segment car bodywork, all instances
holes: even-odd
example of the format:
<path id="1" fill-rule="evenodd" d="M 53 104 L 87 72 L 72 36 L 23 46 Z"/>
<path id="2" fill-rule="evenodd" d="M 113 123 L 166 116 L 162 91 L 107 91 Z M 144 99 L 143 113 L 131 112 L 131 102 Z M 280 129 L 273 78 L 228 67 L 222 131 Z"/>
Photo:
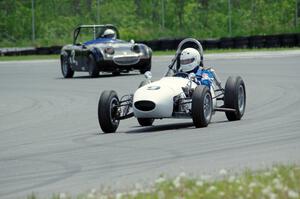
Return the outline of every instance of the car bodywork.
<path id="1" fill-rule="evenodd" d="M 151 68 L 152 49 L 143 44 L 136 43 L 132 40 L 128 42 L 119 39 L 119 32 L 115 26 L 107 24 L 109 25 L 82 25 L 76 28 L 73 33 L 73 44 L 66 45 L 62 48 L 61 53 L 62 72 L 65 77 L 67 76 L 64 70 L 68 69 L 72 71 L 86 71 L 90 73 L 90 76 L 97 76 L 100 71 L 105 72 L 111 72 L 118 75 L 121 72 L 128 72 L 132 70 L 138 70 L 142 73 L 152 69 Z M 116 39 L 108 38 L 102 38 L 101 36 L 105 30 L 110 29 L 115 31 L 116 35 Z M 90 38 L 82 36 L 81 33 L 88 30 L 91 33 Z M 81 44 L 80 38 L 84 39 L 85 38 L 89 40 Z"/>
<path id="2" fill-rule="evenodd" d="M 167 118 L 176 117 L 176 106 L 174 106 L 174 97 L 179 96 L 177 97 L 184 96 L 182 89 L 182 87 L 185 87 L 191 83 L 191 88 L 196 88 L 197 84 L 193 82 L 191 82 L 187 79 L 179 77 L 164 77 L 157 81 L 148 84 L 136 90 L 133 96 L 133 112 L 135 117 L 140 118 L 157 118 L 155 119 L 163 118 Z"/>
<path id="3" fill-rule="evenodd" d="M 171 118 L 192 118 L 196 127 L 206 127 L 210 121 L 213 114 L 217 111 L 225 112 L 228 120 L 232 121 L 241 119 L 244 113 L 246 104 L 246 95 L 244 82 L 241 77 L 228 77 L 225 87 L 217 86 L 215 79 L 210 87 L 196 83 L 194 73 L 189 74 L 180 72 L 178 62 L 181 53 L 186 44 L 191 43 L 195 45 L 201 57 L 201 62 L 203 65 L 203 50 L 200 42 L 191 38 L 189 38 L 182 41 L 179 45 L 174 58 L 169 66 L 169 70 L 164 77 L 157 81 L 151 82 L 151 72 L 145 72 L 146 79 L 141 84 L 139 88 L 132 94 L 123 96 L 119 101 L 115 91 L 104 91 L 100 97 L 98 108 L 98 118 L 100 126 L 104 132 L 115 132 L 118 126 L 118 121 L 132 117 L 136 117 L 142 126 L 149 126 L 153 124 L 154 119 Z M 109 103 L 114 97 L 114 106 L 108 107 Z M 109 122 L 104 123 L 103 120 L 110 121 L 114 121 L 111 126 Z M 105 96 L 115 96 L 111 98 Z M 112 128 L 107 128 L 108 125 Z"/>

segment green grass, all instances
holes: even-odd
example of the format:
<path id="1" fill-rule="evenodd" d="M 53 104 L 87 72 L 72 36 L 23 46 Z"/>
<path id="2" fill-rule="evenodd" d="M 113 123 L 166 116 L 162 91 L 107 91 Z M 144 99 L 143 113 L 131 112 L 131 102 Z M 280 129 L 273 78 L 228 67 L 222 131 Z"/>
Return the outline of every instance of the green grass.
<path id="1" fill-rule="evenodd" d="M 111 199 L 115 198 L 120 199 L 142 199 L 147 198 L 152 199 L 169 198 L 171 199 L 176 198 L 205 199 L 217 199 L 221 198 L 228 199 L 237 199 L 241 198 L 250 199 L 300 199 L 300 167 L 295 165 L 287 166 L 278 165 L 271 168 L 255 172 L 248 170 L 239 175 L 231 173 L 225 170 L 220 170 L 216 177 L 212 178 L 206 175 L 195 178 L 188 177 L 183 173 L 175 178 L 166 178 L 162 176 L 157 179 L 152 187 L 148 188 L 144 188 L 136 185 L 136 189 L 132 189 L 125 192 L 121 192 L 100 190 L 92 190 L 88 193 L 82 194 L 76 197 L 78 199 L 97 199 L 104 198 Z M 53 195 L 52 199 L 65 198 L 72 198 L 67 194 L 62 193 L 62 194 Z M 38 199 L 38 195 L 32 194 L 27 199 Z"/>
<path id="2" fill-rule="evenodd" d="M 243 52 L 270 51 L 274 51 L 293 50 L 300 50 L 300 47 L 296 47 L 292 48 L 273 48 L 247 49 L 220 49 L 208 50 L 204 51 L 205 54 L 220 53 L 226 53 L 239 52 Z M 36 60 L 55 59 L 59 60 L 59 55 L 22 55 L 20 56 L 0 56 L 0 61 L 12 61 L 31 60 Z M 153 55 L 157 56 L 166 55 L 173 55 L 175 54 L 175 50 L 168 50 L 166 51 L 155 51 L 154 50 Z"/>

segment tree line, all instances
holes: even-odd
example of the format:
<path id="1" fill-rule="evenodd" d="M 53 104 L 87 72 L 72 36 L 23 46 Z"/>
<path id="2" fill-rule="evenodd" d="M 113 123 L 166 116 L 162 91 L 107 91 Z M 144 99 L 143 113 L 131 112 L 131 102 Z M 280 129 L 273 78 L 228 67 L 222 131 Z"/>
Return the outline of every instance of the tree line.
<path id="1" fill-rule="evenodd" d="M 61 45 L 72 42 L 72 32 L 75 27 L 81 24 L 115 24 L 119 29 L 122 39 L 147 40 L 162 38 L 171 38 L 194 37 L 199 39 L 216 38 L 232 36 L 243 36 L 288 33 L 295 32 L 300 32 L 300 27 L 298 21 L 298 0 L 46 0 L 0 0 L 0 47 L 13 46 L 38 46 Z"/>

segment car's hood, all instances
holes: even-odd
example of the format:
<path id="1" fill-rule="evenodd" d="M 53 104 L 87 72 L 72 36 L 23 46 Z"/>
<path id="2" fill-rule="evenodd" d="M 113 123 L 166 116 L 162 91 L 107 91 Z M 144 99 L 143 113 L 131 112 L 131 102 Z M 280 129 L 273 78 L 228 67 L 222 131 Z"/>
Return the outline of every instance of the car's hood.
<path id="1" fill-rule="evenodd" d="M 133 101 L 134 107 L 133 105 L 133 110 L 135 117 L 142 118 L 160 118 L 171 117 L 173 111 L 174 97 L 178 95 L 183 93 L 182 87 L 186 87 L 190 80 L 184 78 L 178 77 L 165 77 L 160 80 L 146 85 L 140 88 L 134 93 Z M 153 104 L 151 110 L 144 108 L 149 108 L 149 104 Z M 195 83 L 191 83 L 193 88 L 197 86 Z"/>
<path id="2" fill-rule="evenodd" d="M 99 38 L 97 39 L 91 40 L 84 43 L 86 45 L 97 44 L 104 43 L 102 44 L 115 43 L 128 43 L 122 40 L 117 39 L 105 38 Z"/>
<path id="3" fill-rule="evenodd" d="M 142 87 L 144 91 L 145 90 L 149 90 L 148 86 L 149 87 L 154 87 L 158 86 L 161 88 L 167 88 L 171 89 L 174 93 L 181 93 L 182 91 L 182 87 L 184 87 L 189 83 L 189 79 L 180 77 L 163 77 L 163 78 L 159 80 L 146 85 L 147 86 Z M 197 86 L 194 82 L 192 87 L 196 87 Z"/>
<path id="4" fill-rule="evenodd" d="M 122 46 L 130 47 L 134 45 L 132 43 L 121 40 L 116 39 L 100 38 L 98 39 L 97 39 L 85 42 L 84 45 L 87 46 L 91 46 L 104 47 L 111 46 L 115 48 L 120 47 L 124 47 Z"/>
<path id="5" fill-rule="evenodd" d="M 113 43 L 97 43 L 88 45 L 87 48 L 97 48 L 101 50 L 103 52 L 105 48 L 109 47 L 113 47 L 115 52 L 114 55 L 115 56 L 127 56 L 137 56 L 137 53 L 132 50 L 134 44 L 127 42 L 115 42 Z"/>
<path id="6" fill-rule="evenodd" d="M 115 48 L 113 49 L 125 50 L 129 50 L 131 51 L 133 44 L 129 43 L 100 43 L 96 44 L 92 44 L 88 45 L 88 48 L 94 48 L 94 47 L 102 49 L 109 47 L 109 46 Z"/>
<path id="7" fill-rule="evenodd" d="M 135 92 L 134 96 L 134 100 L 154 100 L 156 101 L 162 98 L 162 96 L 167 97 L 173 98 L 174 96 L 178 95 L 183 92 L 182 87 L 184 87 L 188 85 L 189 81 L 188 79 L 180 77 L 163 77 L 163 78 L 159 80 L 146 85 L 140 88 Z M 197 86 L 196 83 L 192 83 L 192 87 L 194 88 Z"/>

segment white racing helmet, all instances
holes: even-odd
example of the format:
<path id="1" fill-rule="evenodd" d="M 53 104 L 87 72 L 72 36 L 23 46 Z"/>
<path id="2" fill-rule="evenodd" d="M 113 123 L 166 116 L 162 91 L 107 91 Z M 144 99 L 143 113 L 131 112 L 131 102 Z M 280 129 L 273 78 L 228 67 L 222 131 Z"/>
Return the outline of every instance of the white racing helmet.
<path id="1" fill-rule="evenodd" d="M 107 38 L 116 39 L 116 34 L 114 30 L 110 29 L 106 29 L 102 35 L 103 38 Z"/>
<path id="2" fill-rule="evenodd" d="M 200 54 L 196 49 L 192 48 L 186 48 L 181 52 L 180 59 L 180 70 L 183 72 L 189 72 L 193 71 L 196 67 L 199 67 L 201 61 Z"/>

